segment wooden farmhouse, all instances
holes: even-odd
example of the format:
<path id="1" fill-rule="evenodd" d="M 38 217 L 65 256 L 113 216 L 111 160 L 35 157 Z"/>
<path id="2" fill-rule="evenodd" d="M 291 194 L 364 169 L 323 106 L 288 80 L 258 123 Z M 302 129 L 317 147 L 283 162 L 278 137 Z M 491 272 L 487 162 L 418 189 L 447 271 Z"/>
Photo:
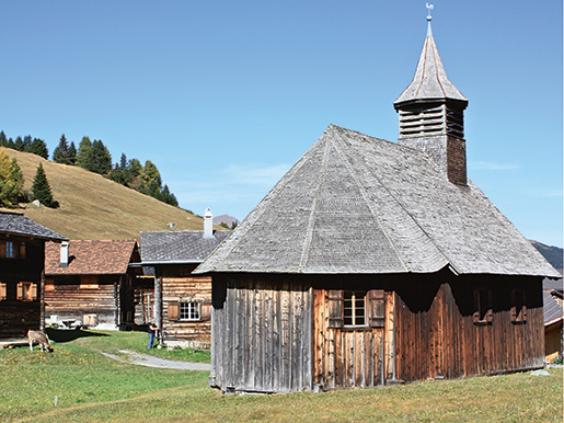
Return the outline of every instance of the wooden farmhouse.
<path id="1" fill-rule="evenodd" d="M 224 391 L 274 392 L 311 391 L 371 387 L 429 379 L 458 378 L 543 367 L 544 350 L 542 277 L 558 274 L 467 176 L 463 112 L 469 102 L 447 78 L 429 25 L 429 29 L 413 80 L 393 105 L 399 114 L 399 143 L 394 143 L 331 125 L 224 242 L 194 272 L 213 277 L 212 318 L 212 370 L 209 384 Z"/>
<path id="2" fill-rule="evenodd" d="M 25 336 L 28 330 L 36 330 L 43 329 L 44 305 L 44 265 L 45 243 L 49 241 L 59 242 L 66 241 L 66 238 L 18 213 L 0 212 L 0 338 L 4 340 L 21 338 Z"/>
<path id="3" fill-rule="evenodd" d="M 550 363 L 559 356 L 562 357 L 564 340 L 563 334 L 564 306 L 563 291 L 564 293 L 563 279 L 553 279 L 545 278 L 543 282 L 544 325 L 545 331 L 545 361 Z"/>
<path id="4" fill-rule="evenodd" d="M 152 288 L 138 282 L 135 274 L 136 270 L 130 264 L 140 262 L 136 240 L 72 240 L 60 244 L 50 243 L 46 245 L 45 266 L 46 283 L 45 290 L 45 309 L 47 321 L 57 327 L 67 328 L 81 326 L 92 328 L 111 330 L 133 328 L 136 308 L 142 311 L 142 294 Z"/>
<path id="5" fill-rule="evenodd" d="M 170 346 L 176 346 L 209 349 L 211 338 L 211 277 L 192 274 L 193 270 L 229 235 L 231 231 L 214 231 L 212 212 L 208 209 L 204 217 L 204 231 L 155 231 L 141 232 L 141 257 L 145 273 L 154 274 L 156 322 L 161 329 L 159 342 Z"/>

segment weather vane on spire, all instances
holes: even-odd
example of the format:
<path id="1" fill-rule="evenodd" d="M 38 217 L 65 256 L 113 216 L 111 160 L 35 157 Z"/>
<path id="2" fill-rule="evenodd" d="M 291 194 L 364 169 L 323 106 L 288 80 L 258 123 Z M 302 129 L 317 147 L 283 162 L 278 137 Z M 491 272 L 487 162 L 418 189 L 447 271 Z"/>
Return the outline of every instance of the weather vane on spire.
<path id="1" fill-rule="evenodd" d="M 428 11 L 427 17 L 427 21 L 431 21 L 432 20 L 431 11 L 432 10 L 434 9 L 434 5 L 429 3 L 426 3 L 426 7 Z"/>
<path id="2" fill-rule="evenodd" d="M 434 5 L 429 3 L 426 3 L 426 7 L 428 11 L 427 18 L 426 17 L 428 24 L 428 29 L 427 36 L 432 36 L 431 23 L 432 20 L 431 11 L 432 10 L 434 9 Z"/>

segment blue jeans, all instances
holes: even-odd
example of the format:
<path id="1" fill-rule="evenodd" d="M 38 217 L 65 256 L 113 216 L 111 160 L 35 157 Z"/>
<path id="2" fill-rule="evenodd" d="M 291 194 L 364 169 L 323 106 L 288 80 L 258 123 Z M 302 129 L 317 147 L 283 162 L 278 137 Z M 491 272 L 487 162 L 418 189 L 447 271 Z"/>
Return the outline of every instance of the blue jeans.
<path id="1" fill-rule="evenodd" d="M 153 346 L 154 341 L 155 337 L 155 333 L 152 331 L 150 331 L 149 334 L 149 338 L 148 349 L 151 349 Z"/>

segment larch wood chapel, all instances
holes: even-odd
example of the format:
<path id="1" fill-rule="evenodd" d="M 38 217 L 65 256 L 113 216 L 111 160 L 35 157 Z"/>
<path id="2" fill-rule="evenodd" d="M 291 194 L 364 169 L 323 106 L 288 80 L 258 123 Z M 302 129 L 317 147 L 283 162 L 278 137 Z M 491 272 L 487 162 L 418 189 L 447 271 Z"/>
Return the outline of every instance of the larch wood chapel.
<path id="1" fill-rule="evenodd" d="M 224 391 L 272 392 L 313 391 L 361 387 L 365 388 L 435 378 L 456 378 L 500 373 L 542 367 L 544 354 L 542 278 L 558 274 L 467 176 L 463 115 L 468 101 L 447 77 L 432 34 L 429 16 L 428 31 L 413 80 L 393 104 L 399 115 L 399 143 L 394 143 L 331 125 L 224 242 L 194 272 L 212 276 L 212 370 L 209 384 Z"/>

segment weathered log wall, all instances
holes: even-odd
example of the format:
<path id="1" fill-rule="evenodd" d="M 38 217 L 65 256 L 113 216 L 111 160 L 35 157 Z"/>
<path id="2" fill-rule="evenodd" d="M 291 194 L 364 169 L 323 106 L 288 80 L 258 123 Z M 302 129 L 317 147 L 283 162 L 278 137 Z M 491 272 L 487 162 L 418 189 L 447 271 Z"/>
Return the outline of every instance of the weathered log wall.
<path id="1" fill-rule="evenodd" d="M 211 341 L 211 277 L 202 277 L 198 276 L 184 277 L 169 277 L 163 276 L 162 283 L 163 295 L 162 299 L 163 305 L 163 336 L 165 341 L 170 340 L 184 340 L 197 341 L 209 344 Z M 183 301 L 199 303 L 200 309 L 200 319 L 196 321 L 183 321 L 176 319 L 172 321 L 169 312 L 170 306 Z"/>
<path id="2" fill-rule="evenodd" d="M 89 280 L 89 284 L 98 286 L 90 288 L 81 287 L 80 276 L 60 276 L 56 278 L 46 277 L 45 300 L 45 314 L 47 319 L 53 315 L 57 315 L 59 320 L 68 319 L 74 319 L 82 321 L 85 315 L 96 315 L 97 324 L 104 324 L 115 325 L 119 323 L 119 317 L 117 307 L 119 296 L 119 284 L 120 276 L 94 278 Z"/>
<path id="3" fill-rule="evenodd" d="M 286 392 L 312 389 L 311 362 L 311 290 L 310 285 L 297 278 L 269 275 L 223 275 L 214 277 L 213 289 L 212 340 L 212 372 L 209 383 L 226 391 L 234 390 L 268 392 Z"/>
<path id="4" fill-rule="evenodd" d="M 407 382 L 432 378 L 455 378 L 490 374 L 534 368 L 543 366 L 544 345 L 541 279 L 485 275 L 450 277 L 444 274 L 435 275 L 435 280 L 422 283 L 414 277 L 398 286 L 398 300 L 395 310 L 396 340 L 396 358 L 399 378 Z M 479 323 L 474 322 L 473 291 L 483 287 L 491 288 L 493 293 L 492 303 L 493 311 L 491 322 Z M 525 322 L 512 322 L 511 311 L 511 292 L 515 289 L 522 289 L 526 294 L 527 318 Z"/>
<path id="5" fill-rule="evenodd" d="M 25 256 L 14 258 L 0 258 L 0 281 L 5 287 L 6 299 L 0 299 L 0 338 L 24 337 L 29 329 L 36 330 L 41 327 L 41 282 L 44 259 L 44 242 L 39 240 L 31 240 L 21 237 L 0 237 L 0 239 L 20 243 L 25 243 Z M 30 301 L 17 300 L 17 287 L 20 282 L 32 282 L 36 287 L 37 299 Z"/>

